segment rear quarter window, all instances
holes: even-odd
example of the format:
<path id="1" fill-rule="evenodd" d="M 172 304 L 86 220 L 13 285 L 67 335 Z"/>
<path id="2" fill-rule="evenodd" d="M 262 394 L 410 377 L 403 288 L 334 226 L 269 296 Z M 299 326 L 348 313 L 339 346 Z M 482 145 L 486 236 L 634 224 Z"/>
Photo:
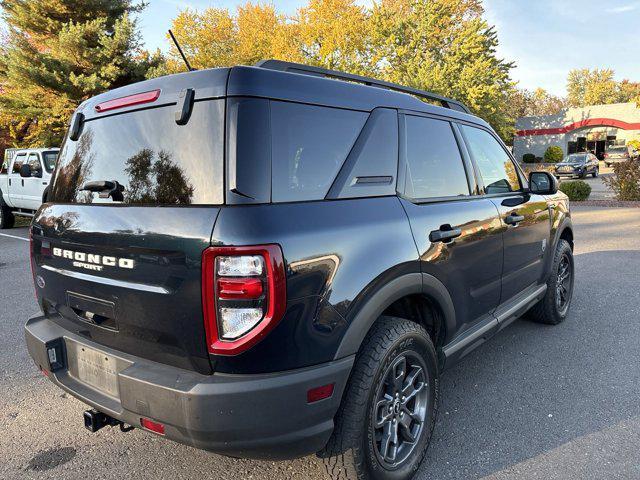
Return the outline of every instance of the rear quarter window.
<path id="1" fill-rule="evenodd" d="M 271 106 L 272 155 L 272 201 L 277 202 L 307 201 L 324 199 L 332 183 L 354 144 L 368 117 L 368 113 L 333 108 L 272 101 Z"/>

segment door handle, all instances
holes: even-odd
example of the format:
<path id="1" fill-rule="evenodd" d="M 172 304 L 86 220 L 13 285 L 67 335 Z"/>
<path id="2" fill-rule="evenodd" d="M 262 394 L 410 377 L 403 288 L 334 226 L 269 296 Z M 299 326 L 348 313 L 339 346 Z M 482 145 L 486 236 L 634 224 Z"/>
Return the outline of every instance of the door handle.
<path id="1" fill-rule="evenodd" d="M 435 230 L 429 233 L 429 238 L 432 243 L 440 242 L 447 243 L 460 236 L 461 236 L 462 232 L 460 228 L 443 228 L 443 225 L 439 230 Z"/>
<path id="2" fill-rule="evenodd" d="M 22 184 L 21 186 L 24 187 L 24 180 L 21 180 Z"/>
<path id="3" fill-rule="evenodd" d="M 525 220 L 525 217 L 522 215 L 509 214 L 504 220 L 507 225 L 516 225 L 521 222 Z"/>

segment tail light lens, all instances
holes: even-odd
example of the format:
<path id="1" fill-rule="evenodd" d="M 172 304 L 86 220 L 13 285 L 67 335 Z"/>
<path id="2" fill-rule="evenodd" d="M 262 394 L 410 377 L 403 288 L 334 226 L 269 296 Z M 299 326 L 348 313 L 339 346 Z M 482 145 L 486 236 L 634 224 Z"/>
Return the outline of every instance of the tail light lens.
<path id="1" fill-rule="evenodd" d="M 609 155 L 605 153 L 604 156 L 604 158 L 608 158 L 609 156 Z"/>
<path id="2" fill-rule="evenodd" d="M 224 247 L 211 247 L 203 252 L 202 265 L 202 289 L 204 320 L 209 353 L 220 355 L 236 355 L 249 349 L 267 335 L 277 324 L 283 316 L 286 306 L 286 288 L 284 264 L 281 248 L 277 245 L 266 245 L 262 246 Z"/>

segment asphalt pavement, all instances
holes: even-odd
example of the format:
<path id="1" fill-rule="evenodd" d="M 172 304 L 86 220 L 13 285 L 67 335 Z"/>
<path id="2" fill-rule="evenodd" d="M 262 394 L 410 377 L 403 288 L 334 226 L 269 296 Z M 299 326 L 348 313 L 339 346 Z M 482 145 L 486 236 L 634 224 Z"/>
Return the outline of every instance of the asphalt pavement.
<path id="1" fill-rule="evenodd" d="M 640 219 L 640 209 L 574 207 L 577 276 L 572 309 L 565 323 L 551 328 L 519 320 L 443 375 L 440 412 L 430 450 L 419 472 L 418 479 L 640 479 Z M 26 227 L 0 231 L 0 478 L 101 478 L 157 479 L 161 478 L 324 479 L 321 463 L 313 456 L 289 462 L 261 462 L 226 458 L 179 445 L 138 430 L 126 434 L 109 428 L 92 435 L 82 427 L 82 413 L 86 407 L 48 382 L 34 366 L 25 349 L 22 330 L 25 320 L 38 312 L 31 278 Z"/>

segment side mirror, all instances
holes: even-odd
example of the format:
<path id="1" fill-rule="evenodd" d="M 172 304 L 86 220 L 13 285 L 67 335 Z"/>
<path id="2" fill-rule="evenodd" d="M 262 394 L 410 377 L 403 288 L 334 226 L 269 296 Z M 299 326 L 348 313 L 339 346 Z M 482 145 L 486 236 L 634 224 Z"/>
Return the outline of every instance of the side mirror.
<path id="1" fill-rule="evenodd" d="M 545 195 L 552 195 L 558 192 L 558 181 L 554 175 L 544 171 L 539 171 L 537 172 L 531 172 L 529 176 L 529 188 L 531 193 Z"/>
<path id="2" fill-rule="evenodd" d="M 30 165 L 26 163 L 22 163 L 24 164 L 20 167 L 20 176 L 24 178 L 28 178 L 32 177 L 32 171 Z"/>

